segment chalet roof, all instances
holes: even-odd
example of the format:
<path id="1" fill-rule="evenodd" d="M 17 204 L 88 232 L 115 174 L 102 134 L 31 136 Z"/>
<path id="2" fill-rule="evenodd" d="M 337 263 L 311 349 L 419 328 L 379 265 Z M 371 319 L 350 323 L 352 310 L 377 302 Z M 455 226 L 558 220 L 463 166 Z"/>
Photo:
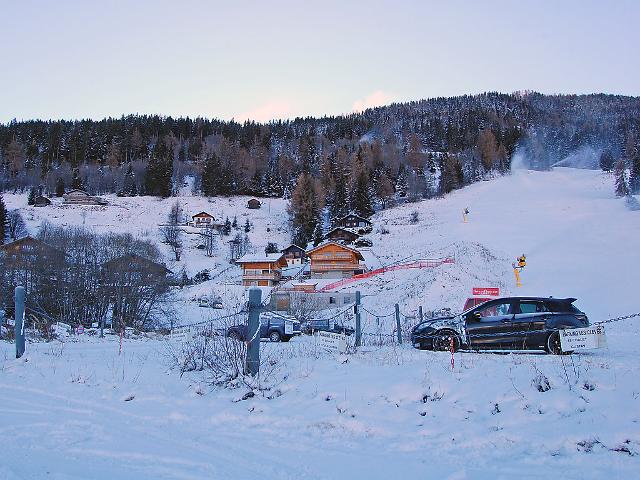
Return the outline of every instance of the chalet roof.
<path id="1" fill-rule="evenodd" d="M 350 217 L 354 217 L 369 224 L 373 223 L 372 222 L 366 218 L 363 217 L 353 212 L 350 213 L 342 217 L 337 221 L 341 222 L 344 221 Z"/>
<path id="2" fill-rule="evenodd" d="M 292 244 L 287 247 L 281 250 L 282 253 L 289 252 L 287 251 L 295 250 L 303 252 L 305 252 L 305 249 L 295 244 Z"/>
<path id="3" fill-rule="evenodd" d="M 121 265 L 124 263 L 135 264 L 141 265 L 164 274 L 170 274 L 172 273 L 165 265 L 151 260 L 145 257 L 135 254 L 129 253 L 112 259 L 104 263 L 103 266 L 108 267 L 110 266 Z"/>
<path id="4" fill-rule="evenodd" d="M 333 232 L 340 231 L 346 232 L 353 235 L 353 236 L 357 237 L 361 236 L 359 234 L 350 229 L 342 227 L 335 227 L 329 231 L 325 236 L 325 238 L 331 235 Z"/>
<path id="5" fill-rule="evenodd" d="M 236 260 L 236 263 L 282 263 L 284 260 L 284 256 L 280 251 L 279 253 L 261 254 L 247 254 L 243 256 Z"/>
<path id="6" fill-rule="evenodd" d="M 12 249 L 21 245 L 28 244 L 36 245 L 37 247 L 42 248 L 48 250 L 52 252 L 62 253 L 61 251 L 50 245 L 42 241 L 28 235 L 21 238 L 5 244 L 0 246 L 0 250 L 4 250 L 8 251 Z"/>
<path id="7" fill-rule="evenodd" d="M 202 211 L 192 216 L 192 218 L 199 217 L 204 217 L 211 218 L 215 220 L 215 217 L 210 214 L 206 212 Z"/>
<path id="8" fill-rule="evenodd" d="M 68 195 L 73 193 L 80 194 L 90 197 L 91 195 L 85 191 L 78 189 L 73 189 L 68 191 L 63 195 Z"/>
<path id="9" fill-rule="evenodd" d="M 313 253 L 317 251 L 325 248 L 328 246 L 333 245 L 341 249 L 349 251 L 355 253 L 357 258 L 364 261 L 364 258 L 361 253 L 357 250 L 336 242 L 332 241 L 327 241 L 308 251 L 307 250 L 307 255 L 311 255 Z"/>

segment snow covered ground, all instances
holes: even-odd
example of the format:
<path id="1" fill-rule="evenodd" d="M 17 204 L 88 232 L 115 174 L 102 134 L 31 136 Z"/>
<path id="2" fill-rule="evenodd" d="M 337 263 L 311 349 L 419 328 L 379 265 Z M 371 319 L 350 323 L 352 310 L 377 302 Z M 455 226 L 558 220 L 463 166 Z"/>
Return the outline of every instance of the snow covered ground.
<path id="1" fill-rule="evenodd" d="M 125 340 L 122 355 L 116 338 L 28 344 L 26 356 L 15 361 L 12 344 L 0 340 L 0 479 L 282 478 L 334 479 L 339 478 L 423 478 L 482 479 L 558 477 L 571 479 L 636 478 L 640 473 L 640 363 L 637 349 L 640 326 L 638 318 L 607 325 L 608 349 L 562 357 L 532 354 L 457 353 L 453 370 L 450 354 L 416 351 L 407 346 L 365 349 L 354 355 L 336 357 L 318 351 L 310 337 L 293 339 L 289 344 L 262 344 L 262 354 L 280 358 L 272 389 L 240 401 L 248 388 L 224 389 L 208 386 L 202 372 L 180 374 L 171 368 L 165 342 L 156 339 Z M 458 311 L 474 286 L 500 286 L 504 294 L 572 296 L 593 321 L 640 311 L 637 299 L 640 216 L 613 197 L 612 177 L 593 171 L 558 168 L 551 172 L 519 171 L 510 176 L 479 183 L 440 199 L 405 205 L 374 216 L 373 247 L 364 253 L 371 268 L 407 260 L 455 255 L 456 263 L 432 269 L 391 272 L 348 287 L 363 291 L 365 308 L 387 315 L 397 301 L 407 313 L 422 305 L 427 309 L 449 307 Z M 83 223 L 105 229 L 138 230 L 152 237 L 172 202 L 113 198 L 121 204 L 103 210 L 87 207 L 24 208 L 25 217 L 31 230 L 45 217 L 56 223 Z M 255 227 L 251 240 L 258 246 L 268 240 L 287 243 L 285 202 L 272 199 L 271 210 L 244 210 L 245 199 L 216 199 L 212 204 L 196 197 L 183 197 L 192 214 L 204 209 L 217 216 L 250 215 Z M 186 254 L 189 271 L 197 271 L 201 262 L 217 263 L 220 271 L 228 266 L 221 258 L 209 259 L 194 249 Z M 529 257 L 521 288 L 516 288 L 510 263 L 522 252 Z M 10 208 L 27 203 L 20 195 L 5 196 Z M 237 281 L 238 271 L 210 284 Z M 470 208 L 469 223 L 462 223 L 462 209 Z M 419 222 L 411 225 L 408 217 L 416 209 Z M 378 233 L 384 224 L 390 233 Z"/>

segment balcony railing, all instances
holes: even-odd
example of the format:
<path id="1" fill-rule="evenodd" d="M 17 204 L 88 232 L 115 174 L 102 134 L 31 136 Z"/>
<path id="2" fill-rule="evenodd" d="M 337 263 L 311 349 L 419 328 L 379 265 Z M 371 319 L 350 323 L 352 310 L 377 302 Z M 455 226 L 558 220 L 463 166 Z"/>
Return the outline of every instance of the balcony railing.
<path id="1" fill-rule="evenodd" d="M 266 280 L 279 281 L 281 278 L 281 273 L 279 272 L 264 273 L 250 272 L 246 272 L 242 274 L 244 280 Z"/>
<path id="2" fill-rule="evenodd" d="M 365 266 L 358 263 L 349 262 L 345 262 L 327 263 L 314 262 L 311 266 L 311 271 L 319 271 L 342 270 L 356 270 L 363 269 Z"/>

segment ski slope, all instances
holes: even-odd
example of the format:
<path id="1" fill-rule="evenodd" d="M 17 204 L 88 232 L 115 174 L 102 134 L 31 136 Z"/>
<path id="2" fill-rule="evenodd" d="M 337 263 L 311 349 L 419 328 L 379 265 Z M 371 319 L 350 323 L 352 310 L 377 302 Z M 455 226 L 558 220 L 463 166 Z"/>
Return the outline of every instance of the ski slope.
<path id="1" fill-rule="evenodd" d="M 20 360 L 13 359 L 13 345 L 0 340 L 0 480 L 47 479 L 343 479 L 434 478 L 453 479 L 625 479 L 637 477 L 640 470 L 640 356 L 638 352 L 639 318 L 607 325 L 608 348 L 564 357 L 527 353 L 506 355 L 464 352 L 456 354 L 453 370 L 450 354 L 418 351 L 406 345 L 364 349 L 355 355 L 337 356 L 319 351 L 310 337 L 296 338 L 288 344 L 262 344 L 261 353 L 278 359 L 274 375 L 266 382 L 272 388 L 241 401 L 248 388 L 221 389 L 210 386 L 205 372 L 190 372 L 181 377 L 171 366 L 166 342 L 156 339 L 125 340 L 121 355 L 117 338 L 97 339 L 82 337 L 61 342 L 27 344 L 27 354 Z M 376 214 L 372 248 L 364 253 L 371 269 L 407 260 L 455 255 L 456 263 L 432 269 L 392 271 L 358 283 L 366 308 L 387 314 L 398 301 L 406 313 L 418 307 L 459 309 L 473 286 L 500 286 L 504 294 L 572 296 L 593 321 L 640 311 L 637 266 L 640 215 L 627 209 L 623 200 L 613 198 L 613 179 L 602 172 L 557 168 L 550 172 L 518 171 L 509 176 L 475 184 L 443 198 L 405 205 Z M 529 261 L 522 275 L 523 288 L 516 288 L 510 263 L 523 252 Z M 67 221 L 82 220 L 81 207 L 60 208 L 54 221 Z M 261 211 L 260 229 L 279 224 Z M 33 229 L 42 210 L 33 211 L 28 224 Z M 106 213 L 102 225 L 127 222 L 128 217 L 116 222 Z M 543 377 L 550 383 L 548 392 L 537 389 Z M 462 223 L 462 209 L 470 208 L 469 223 Z M 409 215 L 418 210 L 419 222 L 411 225 Z M 385 224 L 389 234 L 376 233 Z M 16 205 L 20 196 L 9 197 Z"/>

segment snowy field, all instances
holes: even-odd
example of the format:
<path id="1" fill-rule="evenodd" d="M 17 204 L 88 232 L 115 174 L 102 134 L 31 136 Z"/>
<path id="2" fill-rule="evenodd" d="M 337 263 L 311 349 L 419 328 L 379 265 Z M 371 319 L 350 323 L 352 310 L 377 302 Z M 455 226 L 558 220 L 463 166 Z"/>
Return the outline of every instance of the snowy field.
<path id="1" fill-rule="evenodd" d="M 460 479 L 565 478 L 569 479 L 632 478 L 640 477 L 640 365 L 638 349 L 639 322 L 637 318 L 607 325 L 608 349 L 562 357 L 534 354 L 457 353 L 453 370 L 450 354 L 417 351 L 407 346 L 364 349 L 355 355 L 337 357 L 318 351 L 310 337 L 296 338 L 288 344 L 262 344 L 262 354 L 279 358 L 271 389 L 241 401 L 248 388 L 222 389 L 208 386 L 206 375 L 195 371 L 181 376 L 171 366 L 166 343 L 158 339 L 125 340 L 121 355 L 116 338 L 28 344 L 26 356 L 15 361 L 12 344 L 0 341 L 0 479 L 242 479 L 433 478 Z M 473 287 L 500 286 L 502 294 L 572 296 L 593 322 L 637 312 L 640 215 L 613 197 L 613 178 L 600 172 L 559 168 L 551 172 L 519 171 L 510 176 L 472 185 L 441 199 L 409 204 L 377 214 L 374 219 L 373 247 L 364 253 L 370 268 L 415 259 L 454 256 L 457 263 L 432 269 L 391 272 L 347 287 L 362 290 L 364 306 L 374 313 L 389 314 L 396 302 L 409 314 L 421 305 L 428 309 L 447 307 L 458 311 Z M 98 230 L 134 231 L 153 238 L 172 201 L 112 198 L 113 207 L 24 207 L 26 196 L 5 195 L 9 208 L 21 208 L 32 232 L 44 217 L 55 223 L 91 225 Z M 256 247 L 271 241 L 287 244 L 285 201 L 277 200 L 257 212 L 244 209 L 246 198 L 215 199 L 181 198 L 192 214 L 204 209 L 217 216 L 250 215 L 255 228 L 250 235 Z M 196 289 L 230 288 L 238 295 L 239 270 L 224 261 L 222 253 L 211 260 L 192 248 L 184 256 L 190 273 L 208 267 L 222 276 Z M 528 255 L 522 288 L 516 288 L 510 263 L 522 252 Z M 184 323 L 201 320 L 193 309 L 185 312 Z M 462 223 L 462 209 L 470 208 L 469 223 Z M 419 223 L 411 224 L 408 217 L 416 209 Z M 196 290 L 184 292 L 184 301 Z"/>

